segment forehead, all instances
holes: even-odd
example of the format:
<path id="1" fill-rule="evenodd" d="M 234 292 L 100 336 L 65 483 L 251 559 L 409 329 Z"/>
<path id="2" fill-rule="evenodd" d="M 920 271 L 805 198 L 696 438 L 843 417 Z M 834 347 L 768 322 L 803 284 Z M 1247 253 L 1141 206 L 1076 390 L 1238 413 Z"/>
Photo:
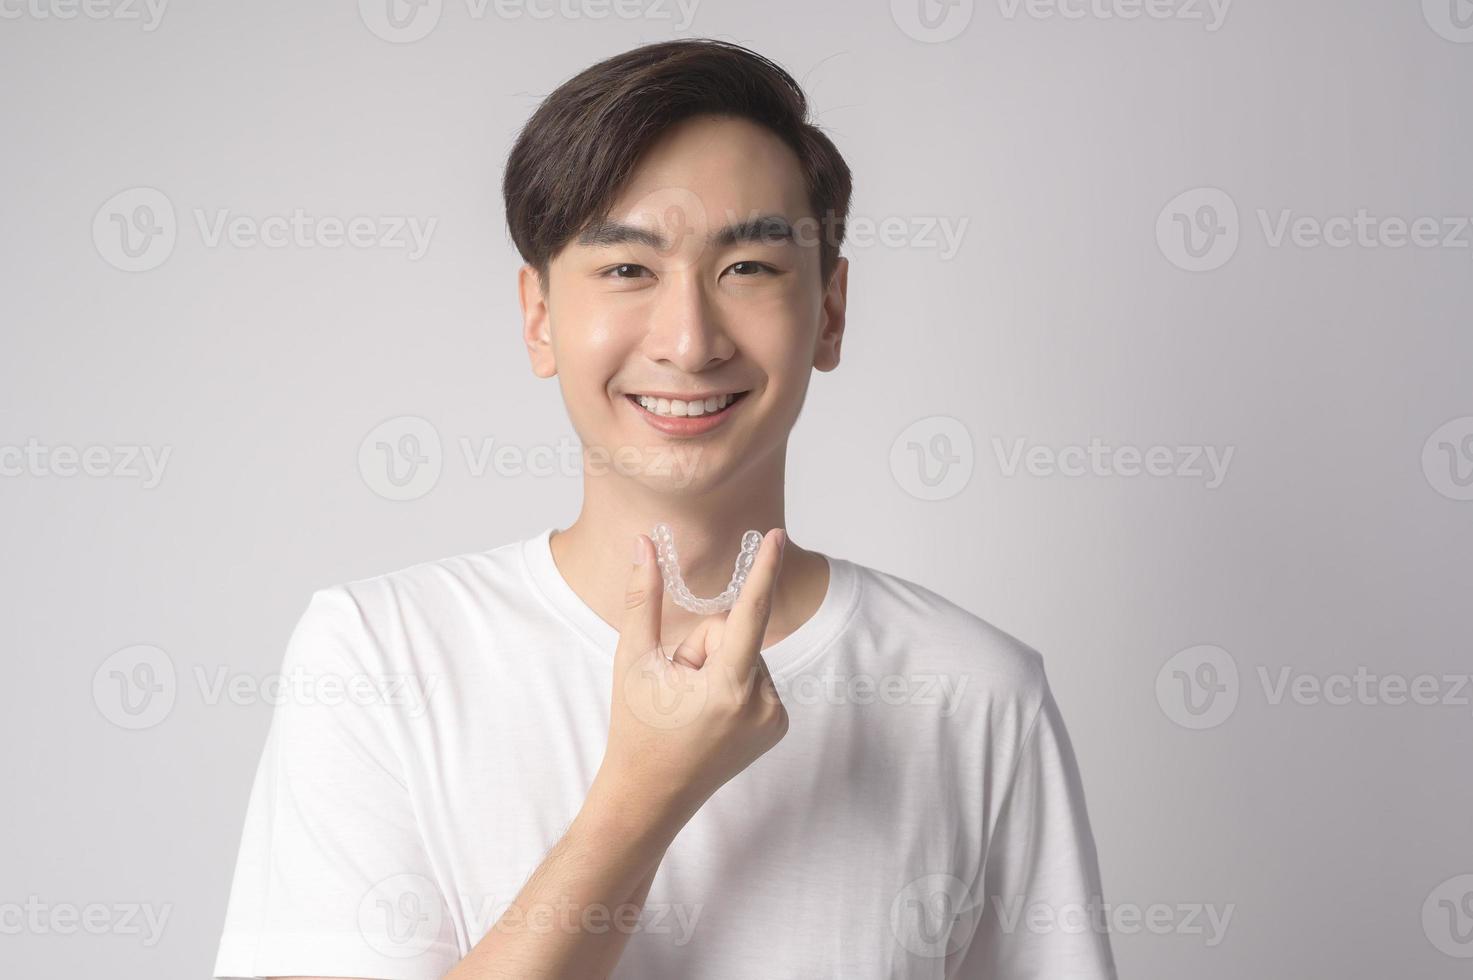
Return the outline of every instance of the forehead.
<path id="1" fill-rule="evenodd" d="M 800 159 L 773 131 L 744 119 L 701 115 L 676 124 L 659 138 L 643 156 L 611 208 L 610 215 L 614 220 L 636 218 L 641 211 L 660 210 L 663 202 L 681 200 L 703 208 L 705 221 L 713 228 L 725 224 L 729 216 L 746 217 L 756 214 L 780 214 L 792 220 L 811 215 Z"/>

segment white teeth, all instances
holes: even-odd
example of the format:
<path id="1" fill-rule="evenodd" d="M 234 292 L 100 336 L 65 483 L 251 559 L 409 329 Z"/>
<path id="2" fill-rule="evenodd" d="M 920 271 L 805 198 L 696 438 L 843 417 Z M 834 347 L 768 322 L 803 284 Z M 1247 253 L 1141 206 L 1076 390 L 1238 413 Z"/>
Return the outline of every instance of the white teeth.
<path id="1" fill-rule="evenodd" d="M 637 402 L 644 408 L 654 414 L 670 417 L 692 417 L 716 412 L 728 406 L 733 401 L 734 395 L 727 394 L 718 396 L 712 396 L 702 400 L 694 400 L 666 399 L 643 395 L 636 396 Z"/>

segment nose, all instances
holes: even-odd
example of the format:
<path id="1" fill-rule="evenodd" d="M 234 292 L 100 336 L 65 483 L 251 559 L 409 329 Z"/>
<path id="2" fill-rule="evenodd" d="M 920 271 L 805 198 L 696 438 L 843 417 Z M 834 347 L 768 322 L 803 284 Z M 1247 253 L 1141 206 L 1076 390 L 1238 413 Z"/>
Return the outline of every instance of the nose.
<path id="1" fill-rule="evenodd" d="M 677 275 L 670 275 L 661 283 L 650 311 L 649 328 L 642 345 L 645 355 L 652 360 L 669 363 L 685 373 L 696 374 L 730 359 L 735 351 L 735 346 L 720 321 L 720 317 L 703 288 L 696 266 Z"/>

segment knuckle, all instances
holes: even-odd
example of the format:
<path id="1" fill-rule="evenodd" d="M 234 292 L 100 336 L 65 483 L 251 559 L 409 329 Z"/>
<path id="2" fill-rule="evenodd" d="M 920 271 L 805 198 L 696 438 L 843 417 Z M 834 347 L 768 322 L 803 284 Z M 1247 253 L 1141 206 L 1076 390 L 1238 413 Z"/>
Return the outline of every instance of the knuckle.
<path id="1" fill-rule="evenodd" d="M 624 601 L 626 610 L 640 607 L 646 602 L 649 592 L 645 587 L 635 586 L 626 590 Z"/>

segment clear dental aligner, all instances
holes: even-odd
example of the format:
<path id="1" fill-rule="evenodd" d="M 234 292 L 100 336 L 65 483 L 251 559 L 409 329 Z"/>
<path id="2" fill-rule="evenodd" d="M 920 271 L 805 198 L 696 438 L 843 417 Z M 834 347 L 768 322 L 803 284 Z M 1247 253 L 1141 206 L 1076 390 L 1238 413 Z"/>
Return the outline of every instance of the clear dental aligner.
<path id="1" fill-rule="evenodd" d="M 725 590 L 716 597 L 706 598 L 694 596 L 683 581 L 672 531 L 667 524 L 661 523 L 655 526 L 652 536 L 665 589 L 679 607 L 698 614 L 711 614 L 730 609 L 737 599 L 754 561 L 763 537 L 758 530 L 749 530 L 744 533 L 731 580 Z"/>

